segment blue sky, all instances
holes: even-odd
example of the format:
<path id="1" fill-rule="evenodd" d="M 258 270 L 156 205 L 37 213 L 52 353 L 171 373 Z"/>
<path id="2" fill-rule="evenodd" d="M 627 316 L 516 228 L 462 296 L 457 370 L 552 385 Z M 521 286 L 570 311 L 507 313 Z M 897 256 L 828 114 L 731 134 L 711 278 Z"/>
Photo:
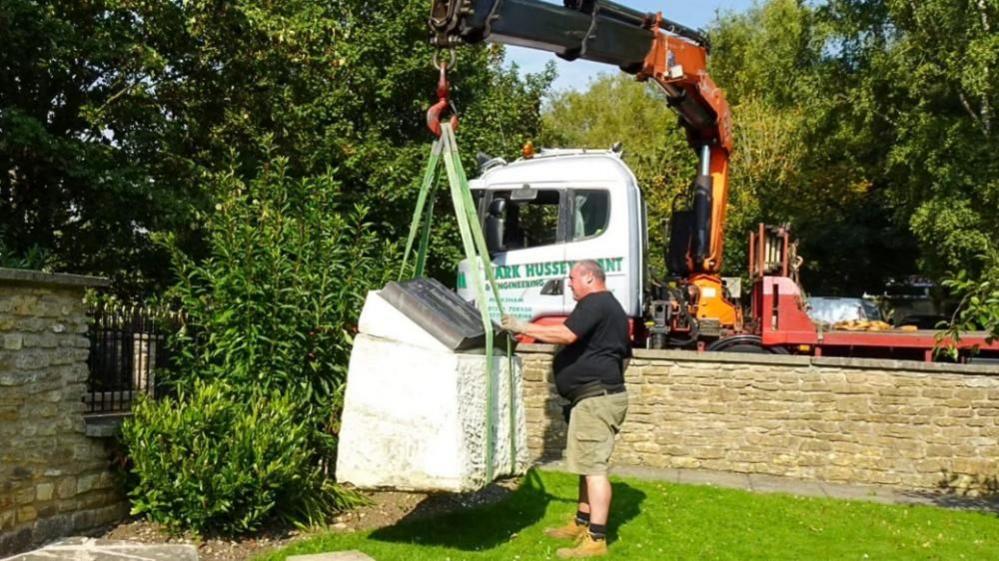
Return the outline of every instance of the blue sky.
<path id="1" fill-rule="evenodd" d="M 558 77 L 553 86 L 555 90 L 576 89 L 584 89 L 588 82 L 599 74 L 619 72 L 616 67 L 579 60 L 569 63 L 550 53 L 511 46 L 507 46 L 507 61 L 517 63 L 523 73 L 535 73 L 542 70 L 547 62 L 551 60 L 556 62 Z M 620 4 L 642 11 L 651 12 L 662 11 L 664 17 L 693 28 L 704 28 L 712 21 L 719 10 L 725 12 L 743 12 L 754 4 L 752 0 L 702 0 L 698 1 L 658 0 L 615 0 Z M 549 2 L 561 4 L 561 0 Z"/>

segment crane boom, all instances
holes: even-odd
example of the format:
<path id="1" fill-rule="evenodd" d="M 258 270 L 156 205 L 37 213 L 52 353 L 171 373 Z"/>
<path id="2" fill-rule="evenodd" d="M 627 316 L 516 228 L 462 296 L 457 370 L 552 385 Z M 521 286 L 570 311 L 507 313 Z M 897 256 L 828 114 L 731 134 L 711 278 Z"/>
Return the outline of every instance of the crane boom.
<path id="1" fill-rule="evenodd" d="M 690 144 L 700 159 L 699 173 L 692 186 L 690 207 L 684 221 L 687 228 L 673 230 L 682 238 L 671 246 L 684 248 L 683 254 L 670 258 L 670 270 L 679 275 L 718 274 L 722 264 L 725 213 L 728 196 L 728 162 L 732 147 L 730 110 L 723 93 L 706 73 L 710 43 L 705 34 L 664 18 L 659 14 L 643 13 L 615 3 L 596 0 L 567 0 L 560 6 L 536 0 L 433 0 L 429 23 L 432 33 L 431 42 L 441 48 L 484 41 L 514 45 L 551 52 L 567 60 L 581 59 L 614 65 L 644 81 L 651 79 L 664 91 L 669 105 L 677 114 Z"/>

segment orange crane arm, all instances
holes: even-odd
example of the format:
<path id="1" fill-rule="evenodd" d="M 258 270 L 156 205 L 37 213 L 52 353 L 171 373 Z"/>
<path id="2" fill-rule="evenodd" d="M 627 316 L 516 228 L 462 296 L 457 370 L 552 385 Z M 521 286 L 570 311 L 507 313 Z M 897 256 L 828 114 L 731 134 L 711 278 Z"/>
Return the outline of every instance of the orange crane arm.
<path id="1" fill-rule="evenodd" d="M 615 65 L 643 80 L 653 79 L 666 94 L 670 106 L 679 116 L 690 144 L 700 158 L 699 173 L 692 187 L 689 227 L 681 232 L 685 266 L 672 272 L 681 275 L 718 274 L 722 264 L 725 214 L 728 196 L 728 162 L 732 147 L 730 110 L 723 93 L 713 82 L 707 72 L 709 42 L 703 33 L 666 19 L 660 14 L 642 13 L 610 1 L 592 0 L 565 0 L 562 7 L 537 0 L 433 0 L 429 22 L 432 44 L 444 49 L 462 44 L 489 41 L 549 51 L 570 61 L 577 58 Z"/>

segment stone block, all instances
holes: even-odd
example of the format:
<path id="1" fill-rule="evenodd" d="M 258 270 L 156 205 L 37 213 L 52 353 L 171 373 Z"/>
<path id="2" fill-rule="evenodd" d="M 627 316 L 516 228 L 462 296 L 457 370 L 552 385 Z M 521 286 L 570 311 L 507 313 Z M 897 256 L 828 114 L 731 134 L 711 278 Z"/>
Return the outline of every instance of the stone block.
<path id="1" fill-rule="evenodd" d="M 15 320 L 13 328 L 24 333 L 37 333 L 45 331 L 48 325 L 47 321 L 41 318 L 35 317 L 23 317 Z"/>
<path id="2" fill-rule="evenodd" d="M 359 323 L 362 332 L 355 338 L 349 366 L 336 471 L 337 478 L 363 488 L 378 487 L 417 490 L 467 491 L 482 487 L 489 477 L 521 472 L 527 467 L 526 424 L 522 399 L 510 400 L 510 395 L 521 395 L 522 363 L 517 358 L 510 373 L 505 357 L 495 356 L 493 374 L 496 399 L 488 405 L 495 423 L 494 438 L 487 438 L 486 359 L 481 353 L 454 353 L 372 291 L 367 298 Z M 407 376 L 399 377 L 399 361 L 407 363 Z M 392 340 L 372 335 L 381 330 L 394 334 Z M 494 466 L 486 467 L 486 451 L 490 451 Z M 413 400 L 414 395 L 432 396 L 427 399 Z M 511 392 L 511 377 L 516 391 Z"/>
<path id="3" fill-rule="evenodd" d="M 847 384 L 858 384 L 866 386 L 870 386 L 871 381 L 877 377 L 875 373 L 855 372 L 847 372 L 845 374 Z"/>
<path id="4" fill-rule="evenodd" d="M 951 458 L 954 454 L 954 447 L 949 445 L 937 444 L 931 444 L 926 447 L 926 456 L 929 458 Z"/>
<path id="5" fill-rule="evenodd" d="M 72 498 L 77 492 L 77 477 L 65 477 L 59 480 L 56 491 L 59 498 L 64 499 Z"/>
<path id="6" fill-rule="evenodd" d="M 100 474 L 88 474 L 80 476 L 77 480 L 76 491 L 77 494 L 82 494 L 99 488 L 100 478 Z"/>
<path id="7" fill-rule="evenodd" d="M 921 393 L 923 397 L 931 398 L 937 400 L 944 400 L 952 398 L 954 394 L 953 390 L 948 388 L 929 386 L 922 388 Z"/>
<path id="8" fill-rule="evenodd" d="M 24 345 L 24 336 L 19 333 L 8 333 L 3 336 L 3 349 L 13 351 L 22 349 Z"/>
<path id="9" fill-rule="evenodd" d="M 34 506 L 29 504 L 18 507 L 17 512 L 16 523 L 20 525 L 31 522 L 37 519 L 37 511 Z"/>
<path id="10" fill-rule="evenodd" d="M 87 510 L 98 509 L 121 502 L 122 498 L 116 491 L 96 490 L 88 493 L 78 495 L 75 501 L 77 510 Z"/>
<path id="11" fill-rule="evenodd" d="M 38 419 L 47 419 L 61 415 L 60 404 L 56 403 L 37 403 L 26 406 L 24 413 L 26 415 Z"/>
<path id="12" fill-rule="evenodd" d="M 39 298 L 36 296 L 21 294 L 20 295 L 16 295 L 11 298 L 11 312 L 15 315 L 26 316 L 35 314 Z"/>
<path id="13" fill-rule="evenodd" d="M 36 499 L 39 501 L 48 501 L 52 499 L 54 495 L 55 489 L 55 485 L 51 483 L 40 483 L 35 486 L 36 494 Z"/>
<path id="14" fill-rule="evenodd" d="M 29 483 L 31 482 L 21 482 L 13 493 L 15 503 L 18 505 L 27 505 L 32 503 L 35 498 L 35 491 L 34 486 Z"/>
<path id="15" fill-rule="evenodd" d="M 26 372 L 20 371 L 6 372 L 0 371 L 0 387 L 26 386 L 36 382 L 42 378 L 44 373 L 39 371 L 32 371 Z M 3 390 L 6 392 L 9 390 Z"/>
<path id="16" fill-rule="evenodd" d="M 36 350 L 25 350 L 17 354 L 14 360 L 15 367 L 19 370 L 36 370 L 43 369 L 49 366 L 51 362 L 51 356 L 47 353 Z"/>
<path id="17" fill-rule="evenodd" d="M 103 489 L 113 489 L 117 482 L 115 475 L 110 471 L 102 471 L 99 480 L 98 484 L 98 488 Z"/>

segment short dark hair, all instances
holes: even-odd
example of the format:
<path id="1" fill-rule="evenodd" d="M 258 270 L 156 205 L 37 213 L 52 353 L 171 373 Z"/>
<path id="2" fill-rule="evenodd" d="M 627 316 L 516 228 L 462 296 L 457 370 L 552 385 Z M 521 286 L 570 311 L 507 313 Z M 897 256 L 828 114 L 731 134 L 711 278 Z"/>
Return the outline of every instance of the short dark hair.
<path id="1" fill-rule="evenodd" d="M 606 276 L 604 271 L 598 262 L 590 259 L 578 261 L 574 264 L 583 272 L 590 273 L 601 282 L 606 282 Z"/>

